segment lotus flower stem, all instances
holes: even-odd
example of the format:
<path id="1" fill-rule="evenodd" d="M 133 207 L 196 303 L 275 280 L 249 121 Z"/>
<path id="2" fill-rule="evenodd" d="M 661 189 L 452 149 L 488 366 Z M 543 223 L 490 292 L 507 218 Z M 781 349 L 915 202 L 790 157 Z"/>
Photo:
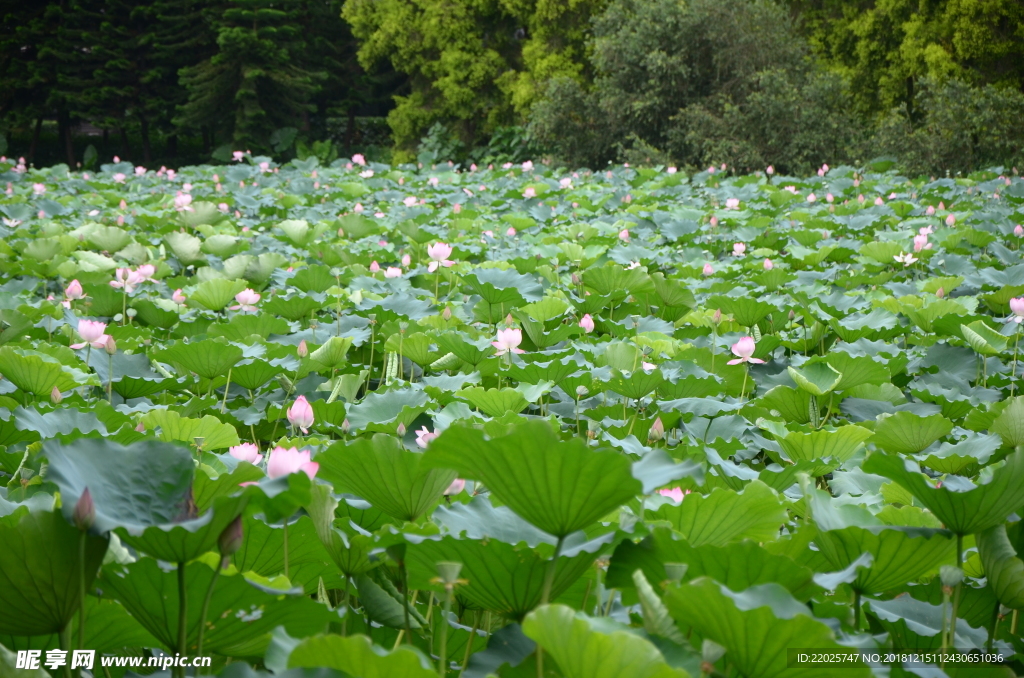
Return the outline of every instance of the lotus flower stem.
<path id="1" fill-rule="evenodd" d="M 858 590 L 854 590 L 854 630 L 860 632 L 861 604 L 861 592 Z"/>
<path id="2" fill-rule="evenodd" d="M 564 542 L 564 535 L 558 538 L 555 549 L 546 571 L 542 593 L 541 605 L 545 605 L 549 602 L 550 594 L 553 582 L 558 559 Z"/>
<path id="3" fill-rule="evenodd" d="M 452 586 L 447 584 L 444 605 L 444 618 L 441 624 L 441 630 L 440 649 L 438 663 L 438 675 L 442 678 L 447 674 L 450 663 L 447 654 L 447 643 L 449 616 L 451 608 L 452 590 Z M 408 608 L 406 608 L 406 619 L 408 625 Z M 469 641 L 470 647 L 472 644 L 472 637 Z"/>
<path id="4" fill-rule="evenodd" d="M 1015 384 L 1018 354 L 1020 331 L 1020 324 L 1017 324 L 1017 331 L 1015 335 L 1014 352 L 1010 381 L 1010 397 L 1013 398 Z"/>
<path id="5" fill-rule="evenodd" d="M 746 387 L 749 371 L 745 366 L 744 369 L 744 378 L 741 390 L 740 398 L 743 399 L 746 392 Z"/>
<path id="6" fill-rule="evenodd" d="M 87 540 L 88 530 L 81 530 L 79 542 L 79 569 L 80 601 L 79 617 L 78 640 L 78 649 L 85 649 L 84 639 L 85 637 L 86 615 L 85 611 L 87 590 L 86 589 L 85 564 L 86 538 Z"/>
<path id="7" fill-rule="evenodd" d="M 989 635 L 986 646 L 986 651 L 990 653 L 992 652 L 992 648 L 995 636 L 997 632 L 1000 619 L 1000 604 L 997 602 L 994 609 Z"/>
<path id="8" fill-rule="evenodd" d="M 108 382 L 107 386 L 108 396 L 108 403 L 112 406 L 113 378 L 114 380 L 113 363 L 113 354 L 108 354 Z"/>
<path id="9" fill-rule="evenodd" d="M 1017 635 L 1018 610 L 1016 608 L 1013 612 L 1011 619 L 1011 635 Z"/>
<path id="10" fill-rule="evenodd" d="M 227 376 L 227 380 L 224 389 L 224 395 L 222 401 L 221 407 L 221 411 L 223 414 L 226 410 L 226 403 L 231 382 L 231 376 L 233 368 L 229 367 Z"/>
<path id="11" fill-rule="evenodd" d="M 60 637 L 60 648 L 64 650 L 70 650 L 70 645 L 71 641 L 70 636 L 70 622 L 62 629 L 59 635 Z M 72 674 L 70 668 L 70 662 L 65 661 L 63 668 L 63 673 L 65 678 L 72 678 Z"/>
<path id="12" fill-rule="evenodd" d="M 459 674 L 460 678 L 467 667 L 472 653 L 472 648 L 474 640 L 475 640 L 481 617 L 481 611 L 477 609 L 474 613 L 474 623 L 469 638 Z"/>
<path id="13" fill-rule="evenodd" d="M 178 635 L 178 646 L 177 650 L 182 656 L 186 655 L 187 635 L 187 601 L 188 599 L 185 578 L 185 562 L 179 562 L 177 565 L 177 571 L 179 602 Z M 184 668 L 177 667 L 178 676 L 184 678 Z"/>
<path id="14" fill-rule="evenodd" d="M 950 643 L 950 647 L 954 647 L 956 633 L 958 609 L 960 600 L 963 580 L 962 575 L 954 590 L 951 617 L 949 637 Z M 957 568 L 962 571 L 963 565 L 963 534 L 957 534 Z"/>
<path id="15" fill-rule="evenodd" d="M 290 580 L 289 575 L 289 552 L 288 529 L 288 519 L 286 518 L 283 523 L 283 558 L 284 576 Z"/>
<path id="16" fill-rule="evenodd" d="M 342 637 L 347 636 L 347 630 L 348 618 L 352 611 L 349 605 L 349 596 L 350 580 L 347 574 L 344 575 L 345 581 L 345 585 L 342 602 L 345 612 L 342 622 L 341 633 Z"/>
<path id="17" fill-rule="evenodd" d="M 402 580 L 403 606 L 406 642 L 412 645 L 409 606 L 408 575 L 403 557 L 399 562 L 400 575 Z"/>
<path id="18" fill-rule="evenodd" d="M 212 578 L 206 592 L 201 610 L 200 619 L 200 624 L 198 633 L 196 656 L 202 656 L 205 626 L 209 608 L 215 586 L 221 571 L 221 566 L 216 567 Z M 224 561 L 228 560 L 225 557 Z"/>

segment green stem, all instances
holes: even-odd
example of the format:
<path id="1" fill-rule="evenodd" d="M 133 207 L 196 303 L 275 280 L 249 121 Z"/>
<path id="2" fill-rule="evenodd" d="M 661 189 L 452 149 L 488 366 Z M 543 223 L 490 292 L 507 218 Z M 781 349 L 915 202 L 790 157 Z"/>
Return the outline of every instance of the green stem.
<path id="1" fill-rule="evenodd" d="M 1019 342 L 1020 332 L 1020 323 L 1017 326 L 1017 331 L 1015 335 L 1014 354 L 1013 358 L 1010 382 L 1010 396 L 1012 399 L 1013 396 L 1015 384 Z"/>
<path id="2" fill-rule="evenodd" d="M 186 656 L 187 634 L 187 595 L 185 570 L 186 562 L 179 562 L 177 565 L 177 573 L 179 600 L 178 639 L 178 646 L 177 651 L 182 656 Z M 184 677 L 184 668 L 178 667 L 179 676 Z"/>
<path id="3" fill-rule="evenodd" d="M 70 652 L 70 646 L 71 642 L 70 635 L 70 624 L 66 624 L 59 634 L 60 638 L 60 649 Z M 65 661 L 63 668 L 63 673 L 65 678 L 72 678 L 72 675 L 70 667 L 70 661 Z"/>
<path id="4" fill-rule="evenodd" d="M 408 581 L 408 576 L 403 556 L 403 558 L 399 563 L 400 574 L 402 581 L 402 585 L 403 605 L 406 640 L 408 644 L 412 644 L 410 619 Z"/>
<path id="5" fill-rule="evenodd" d="M 285 519 L 283 526 L 283 550 L 284 572 L 284 576 L 290 580 L 289 575 L 289 552 L 288 529 L 288 519 Z"/>
<path id="6" fill-rule="evenodd" d="M 438 675 L 442 678 L 447 674 L 449 666 L 447 654 L 447 643 L 449 616 L 451 605 L 452 591 L 450 585 L 447 585 L 444 607 L 444 617 L 441 624 L 441 632 L 440 649 L 438 661 Z"/>
<path id="7" fill-rule="evenodd" d="M 85 649 L 84 639 L 85 635 L 86 617 L 85 609 L 87 592 L 86 588 L 85 565 L 85 559 L 86 541 L 88 533 L 86 530 L 82 530 L 80 535 L 79 546 L 79 569 L 80 601 L 79 617 L 78 640 L 78 649 Z"/>
<path id="8" fill-rule="evenodd" d="M 352 611 L 349 605 L 349 598 L 350 580 L 348 575 L 344 575 L 345 581 L 345 585 L 343 599 L 342 603 L 345 611 L 345 616 L 343 617 L 341 634 L 343 637 L 347 635 L 348 618 Z"/>
<path id="9" fill-rule="evenodd" d="M 481 611 L 478 610 L 474 612 L 474 623 L 470 634 L 459 675 L 461 677 L 463 672 L 466 670 L 472 651 L 473 644 L 475 640 L 481 617 Z"/>
<path id="10" fill-rule="evenodd" d="M 549 562 L 545 575 L 540 605 L 544 605 L 548 603 L 556 569 L 557 563 L 564 541 L 565 536 L 560 536 L 556 544 L 555 550 Z"/>
<path id="11" fill-rule="evenodd" d="M 950 633 L 950 647 L 952 648 L 955 644 L 958 609 L 961 595 L 962 583 L 962 576 L 954 591 L 951 616 Z M 963 534 L 957 534 L 957 568 L 962 571 L 963 565 Z"/>
<path id="12" fill-rule="evenodd" d="M 986 647 L 986 652 L 991 653 L 1000 618 L 999 612 L 1000 608 L 999 602 L 997 601 L 994 607 L 990 629 L 989 636 Z"/>
<path id="13" fill-rule="evenodd" d="M 231 382 L 231 376 L 233 368 L 229 368 L 227 376 L 227 381 L 224 388 L 224 393 L 221 406 L 221 411 L 223 414 L 226 410 L 226 403 Z"/>
<path id="14" fill-rule="evenodd" d="M 215 570 L 214 575 L 210 582 L 201 608 L 200 623 L 198 634 L 196 656 L 202 656 L 206 620 L 215 585 L 220 574 L 221 568 L 219 565 Z M 227 558 L 221 563 L 222 566 L 226 564 Z"/>
<path id="15" fill-rule="evenodd" d="M 859 632 L 860 630 L 861 608 L 861 592 L 858 590 L 854 590 L 854 613 L 855 617 L 854 622 L 854 629 Z"/>
<path id="16" fill-rule="evenodd" d="M 108 353 L 108 384 L 107 388 L 108 392 L 108 403 L 112 406 L 113 380 L 114 376 L 113 369 L 113 355 Z"/>
<path id="17" fill-rule="evenodd" d="M 741 400 L 743 399 L 746 392 L 746 386 L 748 377 L 749 369 L 744 365 L 744 378 L 740 396 Z"/>

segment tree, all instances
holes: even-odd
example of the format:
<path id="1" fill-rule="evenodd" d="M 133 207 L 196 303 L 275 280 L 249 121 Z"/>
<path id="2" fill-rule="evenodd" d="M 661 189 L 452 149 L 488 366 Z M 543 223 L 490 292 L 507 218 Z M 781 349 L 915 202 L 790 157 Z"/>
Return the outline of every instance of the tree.
<path id="1" fill-rule="evenodd" d="M 175 122 L 180 126 L 203 126 L 225 133 L 236 147 L 267 148 L 271 134 L 278 128 L 293 125 L 316 108 L 310 102 L 324 74 L 303 69 L 293 61 L 293 55 L 299 58 L 305 48 L 295 15 L 298 4 L 295 0 L 276 1 L 264 0 L 230 0 L 221 17 L 216 18 L 217 53 L 199 64 L 181 69 L 181 81 L 189 93 L 187 102 L 180 107 Z"/>

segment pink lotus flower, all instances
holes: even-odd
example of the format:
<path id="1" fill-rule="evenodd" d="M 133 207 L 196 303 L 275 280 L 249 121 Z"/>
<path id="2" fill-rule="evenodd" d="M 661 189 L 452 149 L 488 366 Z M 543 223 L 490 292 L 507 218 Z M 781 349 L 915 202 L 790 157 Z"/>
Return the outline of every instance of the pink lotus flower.
<path id="1" fill-rule="evenodd" d="M 150 281 L 153 277 L 155 275 L 156 269 L 155 265 L 149 264 L 143 264 L 138 267 L 136 273 L 142 283 L 143 282 Z"/>
<path id="2" fill-rule="evenodd" d="M 515 228 L 510 226 L 506 231 L 506 235 L 510 237 L 514 237 L 516 234 L 516 230 Z"/>
<path id="3" fill-rule="evenodd" d="M 650 371 L 658 368 L 655 364 L 648 362 L 641 362 L 641 368 L 646 371 Z"/>
<path id="4" fill-rule="evenodd" d="M 752 357 L 755 350 L 755 342 L 753 338 L 749 337 L 742 337 L 739 341 L 732 345 L 731 350 L 733 354 L 737 356 L 737 359 L 728 361 L 728 365 L 734 365 L 746 362 L 760 364 L 766 361 Z"/>
<path id="5" fill-rule="evenodd" d="M 830 204 L 834 202 L 834 198 L 833 194 L 827 192 L 826 197 L 826 201 Z"/>
<path id="6" fill-rule="evenodd" d="M 145 167 L 141 166 L 136 166 L 134 171 L 136 176 L 142 176 L 146 174 L 147 170 Z"/>
<path id="7" fill-rule="evenodd" d="M 527 199 L 534 198 L 536 197 L 536 190 L 532 187 L 527 187 L 523 193 L 523 197 Z"/>
<path id="8" fill-rule="evenodd" d="M 229 454 L 233 457 L 239 460 L 248 462 L 255 465 L 260 463 L 263 457 L 259 452 L 259 448 L 254 444 L 250 443 L 245 443 L 229 448 Z"/>
<path id="9" fill-rule="evenodd" d="M 559 184 L 561 189 L 567 189 L 572 187 L 572 179 L 569 177 L 565 177 L 559 180 Z"/>
<path id="10" fill-rule="evenodd" d="M 241 162 L 244 158 L 245 153 L 242 151 L 235 151 L 232 153 L 233 161 L 237 162 Z"/>
<path id="11" fill-rule="evenodd" d="M 47 189 L 45 185 L 41 183 L 34 183 L 32 187 L 35 195 L 41 195 L 45 193 Z"/>
<path id="12" fill-rule="evenodd" d="M 373 261 L 372 261 L 369 267 L 369 271 L 372 273 L 376 273 L 380 270 L 380 266 L 376 260 L 375 260 Z"/>
<path id="13" fill-rule="evenodd" d="M 425 426 L 415 432 L 417 436 L 415 441 L 418 447 L 425 449 L 431 441 L 441 435 L 437 432 L 432 432 Z"/>
<path id="14" fill-rule="evenodd" d="M 945 224 L 949 227 L 953 227 L 956 222 L 956 218 L 954 214 L 949 214 L 945 220 Z"/>
<path id="15" fill-rule="evenodd" d="M 1024 226 L 1018 223 L 1015 227 L 1013 232 L 1015 236 L 1020 237 L 1024 237 Z"/>
<path id="16" fill-rule="evenodd" d="M 619 232 L 618 237 L 621 241 L 629 243 L 630 239 L 630 234 L 628 229 L 624 229 Z"/>
<path id="17" fill-rule="evenodd" d="M 428 272 L 435 272 L 440 266 L 451 267 L 456 263 L 447 258 L 452 254 L 453 249 L 451 245 L 445 243 L 439 242 L 428 246 L 427 251 L 428 257 L 432 260 L 428 267 Z"/>
<path id="18" fill-rule="evenodd" d="M 262 172 L 266 172 L 270 170 L 269 162 L 264 161 L 259 163 L 259 167 Z"/>
<path id="19" fill-rule="evenodd" d="M 193 199 L 191 195 L 187 193 L 179 193 L 174 199 L 174 205 L 176 210 L 180 212 L 183 211 L 194 211 L 191 205 Z"/>
<path id="20" fill-rule="evenodd" d="M 290 424 L 294 427 L 301 429 L 304 434 L 307 434 L 309 427 L 314 423 L 314 415 L 312 407 L 304 396 L 299 396 L 293 404 L 287 411 L 287 417 Z"/>
<path id="21" fill-rule="evenodd" d="M 314 478 L 319 468 L 319 464 L 310 460 L 310 450 L 299 451 L 296 447 L 288 448 L 277 446 L 270 452 L 267 463 L 267 476 L 272 479 L 289 475 L 300 471 L 305 473 L 310 479 Z"/>
<path id="22" fill-rule="evenodd" d="M 466 481 L 462 479 L 455 479 L 448 488 L 444 491 L 443 495 L 445 496 L 456 495 L 460 493 L 464 490 Z"/>
<path id="23" fill-rule="evenodd" d="M 362 154 L 357 153 L 353 155 L 351 159 L 352 163 L 362 166 L 366 166 L 366 160 Z"/>
<path id="24" fill-rule="evenodd" d="M 385 271 L 385 278 L 398 278 L 402 276 L 402 269 L 398 267 L 388 267 Z"/>
<path id="25" fill-rule="evenodd" d="M 187 297 L 183 293 L 181 288 L 177 288 L 172 295 L 172 301 L 178 305 L 182 305 L 186 303 Z"/>
<path id="26" fill-rule="evenodd" d="M 880 196 L 875 199 L 874 203 L 876 206 L 880 206 L 884 205 L 884 201 L 882 197 Z"/>
<path id="27" fill-rule="evenodd" d="M 690 489 L 685 491 L 678 487 L 666 488 L 658 490 L 658 494 L 669 498 L 677 503 L 681 503 L 683 500 L 685 495 L 690 493 Z"/>
<path id="28" fill-rule="evenodd" d="M 407 196 L 403 201 L 404 204 L 409 207 L 416 205 L 418 203 L 418 199 L 413 196 Z"/>
<path id="29" fill-rule="evenodd" d="M 522 163 L 522 170 L 525 171 L 529 171 L 533 170 L 534 166 L 533 162 L 529 160 L 528 160 Z"/>
<path id="30" fill-rule="evenodd" d="M 461 213 L 462 208 L 460 203 L 455 203 L 452 207 L 452 209 L 453 213 L 457 214 Z"/>
<path id="31" fill-rule="evenodd" d="M 235 295 L 235 299 L 239 304 L 230 307 L 230 310 L 238 310 L 244 312 L 249 312 L 257 310 L 255 304 L 259 302 L 261 298 L 260 294 L 248 288 Z"/>
<path id="32" fill-rule="evenodd" d="M 702 273 L 706 276 L 710 276 L 714 273 L 714 269 L 710 263 L 705 263 Z"/>
<path id="33" fill-rule="evenodd" d="M 1013 298 L 1008 302 L 1012 313 L 1015 317 L 1013 319 L 1015 322 L 1020 323 L 1024 320 L 1024 297 Z"/>
<path id="34" fill-rule="evenodd" d="M 124 183 L 126 179 L 126 174 L 118 172 L 114 174 L 112 178 L 115 183 Z"/>
<path id="35" fill-rule="evenodd" d="M 930 205 L 926 208 L 925 213 L 927 216 L 931 216 L 935 214 L 935 207 Z"/>
<path id="36" fill-rule="evenodd" d="M 580 320 L 578 324 L 587 333 L 593 332 L 595 328 L 595 324 L 591 315 L 586 313 Z"/>
<path id="37" fill-rule="evenodd" d="M 502 330 L 498 330 L 496 341 L 492 341 L 492 346 L 498 349 L 496 355 L 503 355 L 510 352 L 519 353 L 524 353 L 526 352 L 518 347 L 522 341 L 522 334 L 520 329 L 516 328 L 509 328 Z"/>
<path id="38" fill-rule="evenodd" d="M 808 203 L 812 203 L 816 202 L 817 199 L 814 193 L 812 193 L 808 195 L 806 199 Z"/>
<path id="39" fill-rule="evenodd" d="M 919 235 L 924 235 L 926 236 L 932 234 L 934 231 L 931 226 L 927 226 L 919 228 Z"/>
<path id="40" fill-rule="evenodd" d="M 404 254 L 401 260 L 401 263 L 403 267 L 409 267 L 411 264 L 411 256 L 408 254 Z"/>
<path id="41" fill-rule="evenodd" d="M 746 249 L 746 245 L 743 243 L 735 243 L 733 246 L 732 256 L 744 256 Z"/>
<path id="42" fill-rule="evenodd" d="M 773 165 L 769 165 L 766 169 L 766 174 L 770 176 L 774 174 L 775 172 Z"/>
<path id="43" fill-rule="evenodd" d="M 671 175 L 677 173 L 677 171 L 678 171 L 676 167 L 671 167 L 671 166 L 666 169 L 667 173 Z"/>
<path id="44" fill-rule="evenodd" d="M 763 268 L 766 270 L 772 270 L 774 266 L 773 262 L 768 258 L 766 258 L 763 263 Z"/>
<path id="45" fill-rule="evenodd" d="M 725 205 L 726 209 L 734 210 L 739 208 L 740 202 L 738 198 L 727 198 Z"/>
<path id="46" fill-rule="evenodd" d="M 924 249 L 932 249 L 932 244 L 928 242 L 928 236 L 925 234 L 920 234 L 913 237 L 913 246 L 914 252 L 919 252 Z"/>
<path id="47" fill-rule="evenodd" d="M 138 285 L 144 282 L 144 278 L 136 271 L 126 268 L 118 268 L 115 273 L 116 279 L 110 282 L 110 286 L 119 289 L 123 289 L 126 294 L 131 294 Z"/>
<path id="48" fill-rule="evenodd" d="M 904 266 L 909 266 L 918 261 L 918 259 L 911 254 L 901 252 L 900 254 L 893 257 L 896 262 L 904 264 Z"/>
<path id="49" fill-rule="evenodd" d="M 84 290 L 80 282 L 76 279 L 73 279 L 68 285 L 65 290 L 65 297 L 69 300 L 79 300 L 85 298 Z"/>
<path id="50" fill-rule="evenodd" d="M 71 345 L 71 349 L 80 349 L 90 344 L 93 348 L 105 348 L 108 335 L 105 334 L 106 323 L 96 321 L 84 320 L 79 320 L 77 330 L 84 342 Z"/>
<path id="51" fill-rule="evenodd" d="M 858 201 L 858 203 L 863 204 L 865 201 L 866 200 L 863 194 L 859 194 L 857 199 Z"/>
<path id="52" fill-rule="evenodd" d="M 711 227 L 717 227 L 719 221 L 717 217 L 718 216 L 711 216 L 709 222 Z"/>

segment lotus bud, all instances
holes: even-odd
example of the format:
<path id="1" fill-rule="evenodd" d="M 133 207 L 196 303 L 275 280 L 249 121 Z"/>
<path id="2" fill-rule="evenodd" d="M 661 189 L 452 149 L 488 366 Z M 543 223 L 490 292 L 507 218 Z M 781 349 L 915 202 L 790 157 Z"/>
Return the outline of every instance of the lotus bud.
<path id="1" fill-rule="evenodd" d="M 397 433 L 400 437 L 404 437 L 406 433 L 407 429 L 404 423 L 399 423 L 399 424 L 396 431 Z"/>
<path id="2" fill-rule="evenodd" d="M 788 319 L 791 323 L 795 318 L 795 312 L 791 309 L 788 314 Z"/>
<path id="3" fill-rule="evenodd" d="M 88 488 L 85 488 L 76 505 L 72 516 L 72 520 L 75 526 L 80 530 L 85 531 L 91 528 L 95 521 L 96 512 L 94 503 Z"/>
<path id="4" fill-rule="evenodd" d="M 655 420 L 649 430 L 648 439 L 651 442 L 656 442 L 664 438 L 665 430 L 663 423 L 659 416 Z"/>
<path id="5" fill-rule="evenodd" d="M 58 405 L 62 402 L 63 398 L 62 394 L 57 386 L 54 386 L 51 392 L 50 396 L 51 404 Z"/>
<path id="6" fill-rule="evenodd" d="M 309 351 L 307 343 L 305 340 L 301 340 L 297 348 L 297 353 L 300 358 L 305 358 L 309 355 Z"/>
<path id="7" fill-rule="evenodd" d="M 218 539 L 218 548 L 223 560 L 222 566 L 225 566 L 229 557 L 240 549 L 243 541 L 243 527 L 242 516 L 238 515 L 221 533 Z"/>
<path id="8" fill-rule="evenodd" d="M 718 325 L 721 321 L 722 317 L 722 313 L 720 308 L 715 311 L 712 319 L 715 325 Z"/>
<path id="9" fill-rule="evenodd" d="M 106 352 L 109 356 L 113 356 L 116 352 L 116 343 L 113 337 L 108 335 L 104 347 Z"/>
<path id="10" fill-rule="evenodd" d="M 452 311 L 450 307 L 446 306 L 442 313 L 443 320 L 448 321 L 452 318 Z"/>
<path id="11" fill-rule="evenodd" d="M 940 287 L 936 292 L 936 296 L 940 299 L 944 298 L 945 295 L 944 288 Z"/>
<path id="12" fill-rule="evenodd" d="M 351 429 L 351 425 L 350 421 L 346 418 L 343 422 L 341 426 L 341 431 L 342 429 L 343 434 L 347 435 Z"/>
<path id="13" fill-rule="evenodd" d="M 145 432 L 145 427 L 144 423 L 140 420 L 136 426 L 134 430 L 137 432 Z"/>
<path id="14" fill-rule="evenodd" d="M 577 398 L 585 397 L 589 392 L 589 390 L 586 386 L 580 385 L 575 390 Z"/>
<path id="15" fill-rule="evenodd" d="M 665 563 L 664 566 L 668 582 L 675 584 L 679 583 L 685 575 L 688 569 L 688 563 Z"/>
<path id="16" fill-rule="evenodd" d="M 510 313 L 506 316 L 505 321 L 506 326 L 511 326 L 515 323 L 514 322 L 513 318 Z"/>

